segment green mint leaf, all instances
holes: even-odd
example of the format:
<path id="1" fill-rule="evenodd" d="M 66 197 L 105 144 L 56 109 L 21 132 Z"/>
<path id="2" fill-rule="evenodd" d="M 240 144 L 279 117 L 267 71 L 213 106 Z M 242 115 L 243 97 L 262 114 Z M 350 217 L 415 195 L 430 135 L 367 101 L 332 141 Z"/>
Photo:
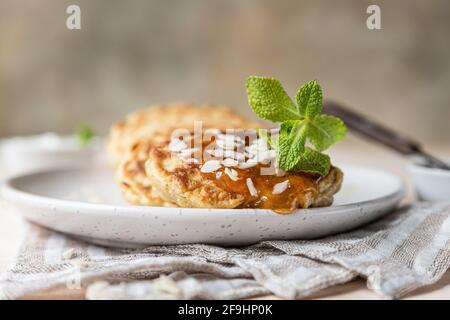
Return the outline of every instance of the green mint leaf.
<path id="1" fill-rule="evenodd" d="M 277 155 L 278 165 L 283 169 L 288 171 L 293 169 L 298 163 L 300 159 L 300 155 L 304 152 L 305 148 L 306 136 L 306 128 L 301 120 L 290 120 L 284 122 L 281 124 L 277 147 Z"/>
<path id="2" fill-rule="evenodd" d="M 247 78 L 246 85 L 249 104 L 255 113 L 262 118 L 276 122 L 281 122 L 280 131 L 278 137 L 270 137 L 267 131 L 260 131 L 259 135 L 268 142 L 271 148 L 276 149 L 278 165 L 285 170 L 308 172 L 323 175 L 327 175 L 330 167 L 330 157 L 320 152 L 345 138 L 346 132 L 346 127 L 340 119 L 329 115 L 321 115 L 322 109 L 322 91 L 320 85 L 314 80 L 309 82 L 302 86 L 297 93 L 296 99 L 297 105 L 293 103 L 283 88 L 280 82 L 272 78 L 253 77 Z M 314 148 L 306 147 L 307 142 Z"/>
<path id="3" fill-rule="evenodd" d="M 298 109 L 299 113 L 305 118 L 310 119 L 318 115 L 322 112 L 322 91 L 320 85 L 314 80 L 313 80 L 301 86 L 298 92 L 296 97 Z"/>
<path id="4" fill-rule="evenodd" d="M 293 170 L 300 172 L 305 172 L 314 174 L 318 174 L 322 176 L 326 176 L 330 169 L 331 165 L 331 161 L 329 156 L 314 150 L 308 147 L 306 147 L 303 153 L 299 155 L 300 158 L 297 164 Z"/>
<path id="5" fill-rule="evenodd" d="M 280 122 L 293 119 L 299 119 L 300 117 L 296 106 L 285 91 L 278 80 L 271 78 L 252 76 L 246 80 L 246 87 L 248 99 L 248 102 L 253 111 L 260 117 L 264 119 L 276 122 Z"/>
<path id="6" fill-rule="evenodd" d="M 342 120 L 333 116 L 329 115 L 319 115 L 313 119 L 308 122 L 308 139 L 317 150 L 321 151 L 325 150 L 334 144 L 344 139 L 347 130 L 345 125 Z"/>
<path id="7" fill-rule="evenodd" d="M 76 132 L 76 135 L 78 140 L 83 147 L 87 146 L 91 141 L 94 138 L 95 134 L 93 130 L 89 127 L 87 126 L 83 126 L 79 128 L 78 128 Z"/>

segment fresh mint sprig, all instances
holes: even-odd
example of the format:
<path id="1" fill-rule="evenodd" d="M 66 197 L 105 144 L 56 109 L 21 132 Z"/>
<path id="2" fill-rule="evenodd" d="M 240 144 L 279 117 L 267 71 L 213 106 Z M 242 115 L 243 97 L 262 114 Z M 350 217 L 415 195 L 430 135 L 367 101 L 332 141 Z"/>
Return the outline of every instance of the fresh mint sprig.
<path id="1" fill-rule="evenodd" d="M 86 147 L 92 140 L 95 136 L 95 134 L 92 128 L 91 128 L 88 126 L 84 125 L 77 128 L 76 133 L 77 140 L 78 140 L 82 147 Z"/>
<path id="2" fill-rule="evenodd" d="M 322 152 L 345 137 L 347 130 L 342 120 L 333 116 L 322 114 L 322 90 L 317 81 L 313 80 L 301 86 L 296 95 L 296 104 L 292 101 L 278 80 L 271 78 L 252 76 L 246 80 L 246 86 L 249 105 L 258 116 L 264 119 L 280 123 L 280 130 L 278 138 L 275 144 L 278 164 L 282 169 L 289 171 L 297 171 L 315 173 L 325 176 L 330 171 L 330 158 Z"/>

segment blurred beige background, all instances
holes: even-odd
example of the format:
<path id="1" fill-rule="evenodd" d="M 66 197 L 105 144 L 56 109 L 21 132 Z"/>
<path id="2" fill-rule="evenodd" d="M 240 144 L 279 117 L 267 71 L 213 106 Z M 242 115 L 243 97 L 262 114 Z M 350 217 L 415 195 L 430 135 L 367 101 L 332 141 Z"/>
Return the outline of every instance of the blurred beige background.
<path id="1" fill-rule="evenodd" d="M 246 102 L 244 79 L 250 74 L 275 76 L 281 80 L 290 93 L 294 94 L 300 83 L 315 78 L 323 85 L 325 97 L 335 99 L 423 141 L 450 141 L 450 2 L 446 0 L 363 1 L 359 0 L 334 1 L 202 0 L 149 1 L 89 0 L 68 1 L 54 0 L 0 0 L 0 136 L 37 133 L 47 131 L 70 133 L 81 123 L 89 124 L 104 134 L 110 123 L 136 108 L 156 103 L 181 100 L 230 104 L 243 113 L 251 115 Z M 73 31 L 66 28 L 66 7 L 71 4 L 79 4 L 82 12 L 82 29 Z M 366 9 L 369 4 L 381 5 L 382 30 L 372 31 L 366 28 Z"/>

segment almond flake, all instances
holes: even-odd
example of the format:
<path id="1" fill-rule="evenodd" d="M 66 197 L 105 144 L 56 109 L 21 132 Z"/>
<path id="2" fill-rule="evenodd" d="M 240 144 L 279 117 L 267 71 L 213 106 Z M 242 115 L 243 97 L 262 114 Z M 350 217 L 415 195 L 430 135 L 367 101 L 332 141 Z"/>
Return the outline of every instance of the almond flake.
<path id="1" fill-rule="evenodd" d="M 276 151 L 272 149 L 270 150 L 262 151 L 258 153 L 257 157 L 258 161 L 264 164 L 268 163 L 269 162 L 276 157 Z"/>
<path id="2" fill-rule="evenodd" d="M 251 153 L 245 152 L 245 156 L 250 159 L 254 158 L 256 155 L 257 154 L 253 154 Z"/>
<path id="3" fill-rule="evenodd" d="M 252 142 L 251 146 L 255 146 L 258 148 L 256 149 L 262 150 L 266 150 L 268 149 L 268 145 L 266 141 L 263 139 L 257 139 Z"/>
<path id="4" fill-rule="evenodd" d="M 223 172 L 220 171 L 216 172 L 216 179 L 220 179 L 221 175 L 222 177 L 222 173 Z"/>
<path id="5" fill-rule="evenodd" d="M 220 134 L 217 136 L 219 140 L 223 140 L 229 142 L 229 141 L 233 142 L 237 142 L 242 143 L 242 138 L 236 135 L 232 134 Z"/>
<path id="6" fill-rule="evenodd" d="M 205 151 L 214 157 L 221 158 L 224 156 L 224 150 L 220 148 L 217 148 L 213 149 L 209 149 Z"/>
<path id="7" fill-rule="evenodd" d="M 275 184 L 273 188 L 272 194 L 274 194 L 274 195 L 283 193 L 288 187 L 289 185 L 289 180 L 285 180 L 285 181 Z"/>
<path id="8" fill-rule="evenodd" d="M 184 141 L 177 139 L 175 139 L 171 141 L 168 147 L 170 151 L 175 152 L 177 152 L 187 148 L 188 147 L 186 143 Z"/>
<path id="9" fill-rule="evenodd" d="M 234 159 L 238 161 L 244 161 L 245 159 L 245 154 L 233 151 L 234 150 L 225 150 L 224 154 L 224 157 Z"/>
<path id="10" fill-rule="evenodd" d="M 213 172 L 221 168 L 221 165 L 219 160 L 208 160 L 210 161 L 206 161 L 202 166 L 200 170 L 203 173 L 208 173 Z"/>
<path id="11" fill-rule="evenodd" d="M 246 146 L 245 151 L 250 154 L 255 155 L 258 153 L 258 149 L 257 145 L 251 145 L 247 147 Z"/>
<path id="12" fill-rule="evenodd" d="M 252 196 L 257 196 L 258 194 L 258 193 L 255 187 L 251 178 L 247 178 L 246 181 L 247 186 L 249 191 Z"/>
<path id="13" fill-rule="evenodd" d="M 220 148 L 230 150 L 234 150 L 238 145 L 235 141 L 231 141 L 217 140 L 216 143 Z"/>
<path id="14" fill-rule="evenodd" d="M 235 155 L 234 159 L 240 162 L 244 162 L 245 160 L 245 154 L 241 153 L 235 153 Z"/>
<path id="15" fill-rule="evenodd" d="M 228 158 L 224 160 L 223 159 L 222 164 L 226 167 L 230 167 L 237 166 L 239 164 L 238 161 L 230 158 Z"/>
<path id="16" fill-rule="evenodd" d="M 239 179 L 238 176 L 238 174 L 236 170 L 228 168 L 225 168 L 225 174 L 227 174 L 231 180 L 236 181 Z"/>
<path id="17" fill-rule="evenodd" d="M 240 163 L 238 167 L 241 169 L 247 169 L 253 167 L 257 165 L 257 161 L 253 159 L 248 159 L 246 162 Z"/>
<path id="18" fill-rule="evenodd" d="M 267 142 L 263 139 L 259 139 L 258 138 L 257 143 L 260 148 L 266 148 L 267 150 L 268 146 Z"/>
<path id="19" fill-rule="evenodd" d="M 222 133 L 217 135 L 218 139 L 224 140 L 228 140 L 235 141 L 235 135 L 233 134 L 224 134 Z"/>
<path id="20" fill-rule="evenodd" d="M 266 152 L 271 156 L 269 157 L 275 158 L 276 156 L 276 150 L 274 149 L 270 149 Z"/>

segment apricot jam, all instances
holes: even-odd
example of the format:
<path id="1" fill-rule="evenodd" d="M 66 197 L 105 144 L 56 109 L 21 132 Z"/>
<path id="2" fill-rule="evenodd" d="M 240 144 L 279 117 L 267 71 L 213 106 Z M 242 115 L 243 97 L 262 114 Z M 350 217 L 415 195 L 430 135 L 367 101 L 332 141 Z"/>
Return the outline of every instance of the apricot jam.
<path id="1" fill-rule="evenodd" d="M 216 173 L 201 173 L 206 177 L 214 182 L 219 187 L 237 194 L 243 195 L 246 198 L 239 208 L 257 208 L 270 209 L 283 214 L 290 213 L 298 208 L 303 208 L 308 206 L 308 199 L 315 198 L 318 193 L 318 183 L 321 177 L 305 173 L 296 173 L 286 172 L 284 176 L 270 175 L 262 175 L 261 172 L 263 165 L 259 164 L 255 166 L 247 169 L 231 168 L 237 171 L 238 175 L 237 181 L 233 181 L 228 175 L 224 173 L 224 167 L 215 172 L 222 172 L 220 178 L 216 178 Z M 279 194 L 273 194 L 274 185 L 289 180 L 288 188 Z M 251 178 L 254 186 L 257 191 L 257 195 L 251 195 L 247 185 L 247 178 Z"/>

